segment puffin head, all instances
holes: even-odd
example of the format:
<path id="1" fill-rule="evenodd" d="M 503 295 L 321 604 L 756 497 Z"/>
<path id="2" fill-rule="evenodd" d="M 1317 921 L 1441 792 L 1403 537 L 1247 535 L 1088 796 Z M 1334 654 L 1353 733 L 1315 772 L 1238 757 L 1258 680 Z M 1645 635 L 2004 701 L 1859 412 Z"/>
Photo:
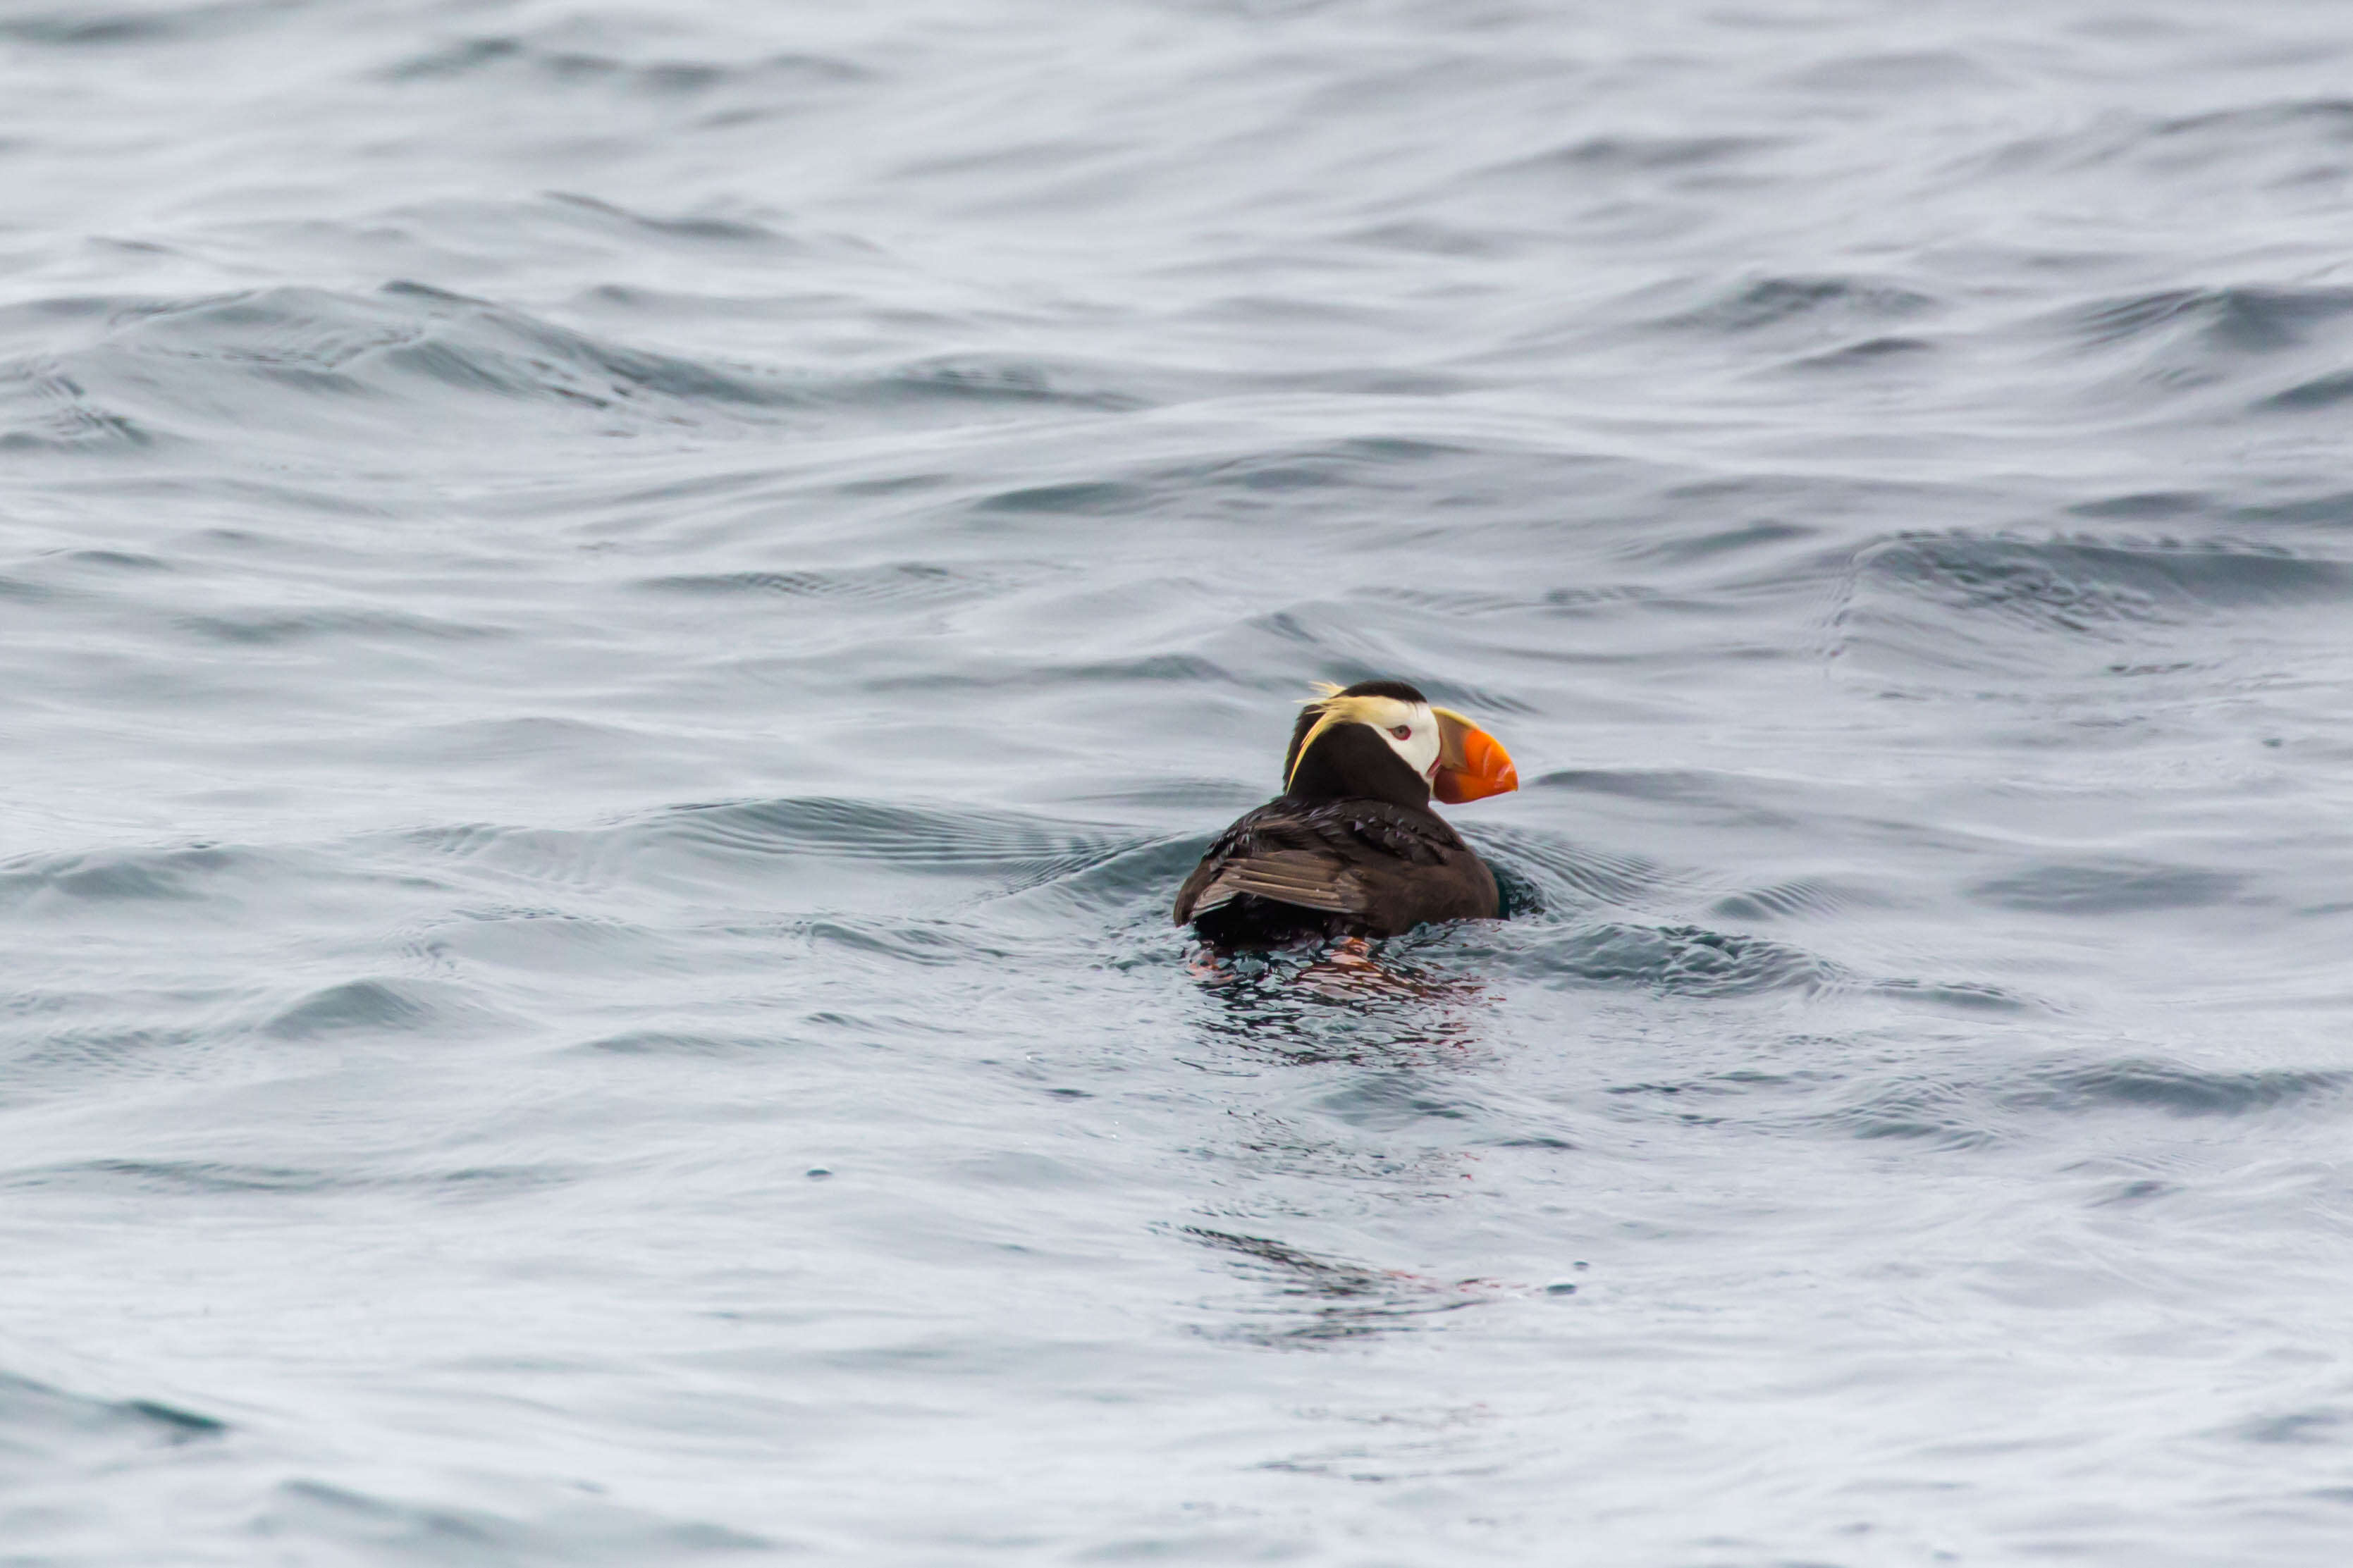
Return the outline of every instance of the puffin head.
<path id="1" fill-rule="evenodd" d="M 1424 807 L 1430 799 L 1455 805 L 1517 789 L 1516 771 L 1502 745 L 1458 713 L 1433 707 L 1417 689 L 1399 681 L 1376 680 L 1342 688 L 1318 682 L 1319 695 L 1306 703 L 1295 725 L 1285 763 L 1285 792 L 1316 797 L 1369 797 Z"/>

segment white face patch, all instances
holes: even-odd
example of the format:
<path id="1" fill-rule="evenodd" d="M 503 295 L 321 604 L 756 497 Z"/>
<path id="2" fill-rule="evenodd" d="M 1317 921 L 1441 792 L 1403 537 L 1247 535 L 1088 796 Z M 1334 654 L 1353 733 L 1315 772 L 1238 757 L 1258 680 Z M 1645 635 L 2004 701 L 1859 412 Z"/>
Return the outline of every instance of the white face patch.
<path id="1" fill-rule="evenodd" d="M 1432 778 L 1440 762 L 1441 748 L 1435 715 L 1427 703 L 1410 704 L 1393 699 L 1376 699 L 1379 710 L 1367 714 L 1388 744 L 1426 781 Z"/>

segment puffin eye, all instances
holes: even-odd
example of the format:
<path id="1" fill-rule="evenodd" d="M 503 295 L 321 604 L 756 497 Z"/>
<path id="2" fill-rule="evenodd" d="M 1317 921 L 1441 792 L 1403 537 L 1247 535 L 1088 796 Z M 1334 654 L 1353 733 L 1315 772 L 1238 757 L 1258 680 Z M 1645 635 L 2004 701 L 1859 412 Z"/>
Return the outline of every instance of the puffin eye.
<path id="1" fill-rule="evenodd" d="M 1393 726 L 1390 732 L 1398 740 L 1405 740 L 1409 738 L 1412 732 L 1410 726 L 1407 725 Z"/>

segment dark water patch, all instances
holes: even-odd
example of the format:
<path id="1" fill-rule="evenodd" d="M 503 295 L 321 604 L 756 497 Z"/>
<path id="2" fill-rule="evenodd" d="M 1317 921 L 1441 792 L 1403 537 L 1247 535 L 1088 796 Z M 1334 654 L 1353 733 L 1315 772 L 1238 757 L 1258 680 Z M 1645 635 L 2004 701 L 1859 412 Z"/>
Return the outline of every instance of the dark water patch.
<path id="1" fill-rule="evenodd" d="M 729 1058 L 771 1055 L 780 1050 L 794 1049 L 801 1043 L 781 1036 L 693 1033 L 647 1028 L 607 1036 L 571 1047 L 579 1051 L 625 1056 Z"/>
<path id="2" fill-rule="evenodd" d="M 216 35 L 237 26 L 297 9 L 297 0 L 235 0 L 231 3 L 159 5 L 146 9 L 58 8 L 31 11 L 12 16 L 0 16 L 0 38 L 26 45 L 67 49 L 98 49 L 179 41 Z"/>
<path id="3" fill-rule="evenodd" d="M 1483 857 L 1498 887 L 1498 919 L 1507 921 L 1542 915 L 1548 910 L 1540 884 L 1534 875 L 1525 874 L 1507 861 L 1497 858 Z"/>
<path id="4" fill-rule="evenodd" d="M 874 73 L 850 58 L 800 51 L 775 51 L 737 58 L 634 58 L 616 51 L 586 48 L 562 41 L 563 34 L 547 29 L 538 34 L 488 34 L 458 38 L 410 55 L 375 73 L 385 81 L 426 83 L 497 73 L 515 81 L 565 87 L 593 87 L 659 99 L 699 97 L 724 89 L 774 93 L 833 89 L 871 80 Z"/>
<path id="5" fill-rule="evenodd" d="M 983 672 L 947 669 L 934 674 L 877 677 L 859 683 L 870 692 L 1014 691 L 1026 695 L 1034 691 L 1041 681 L 1062 687 L 1121 686 L 1135 682 L 1169 683 L 1194 687 L 1235 689 L 1249 684 L 1217 662 L 1192 655 L 1157 654 L 1126 659 L 1067 665 L 1030 662 L 1018 666 L 998 666 Z"/>
<path id="6" fill-rule="evenodd" d="M 2225 1435 L 2239 1441 L 2267 1446 L 2345 1446 L 2353 1436 L 2353 1411 L 2327 1406 L 2255 1416 L 2228 1428 Z"/>
<path id="7" fill-rule="evenodd" d="M 1133 484 L 1083 481 L 1006 490 L 988 497 L 976 503 L 979 511 L 1029 514 L 1095 516 L 1132 515 L 1146 510 L 1155 498 L 1151 489 Z"/>
<path id="8" fill-rule="evenodd" d="M 482 37 L 452 41 L 430 51 L 412 57 L 386 69 L 385 74 L 393 80 L 414 80 L 467 74 L 523 54 L 522 41 L 512 37 Z"/>
<path id="9" fill-rule="evenodd" d="M 1704 563 L 1725 556 L 1792 545 L 1812 545 L 1824 531 L 1816 526 L 1777 517 L 1761 517 L 1678 538 L 1642 541 L 1632 552 L 1641 558 L 1676 563 Z M 1659 603 L 1668 597 L 1653 589 L 1629 585 L 1610 590 L 1554 590 L 1546 601 L 1566 607 L 1603 603 Z M 1572 595 L 1592 595 L 1592 598 L 1571 598 Z"/>
<path id="10" fill-rule="evenodd" d="M 2134 491 L 2068 507 L 2070 513 L 2089 519 L 2147 521 L 2169 521 L 2186 518 L 2211 515 L 2216 509 L 2215 498 L 2205 491 L 2147 490 Z"/>
<path id="11" fill-rule="evenodd" d="M 1810 372 L 1832 372 L 1881 367 L 1898 363 L 1907 363 L 1936 351 L 1936 343 L 1917 336 L 1881 335 L 1790 361 L 1788 369 Z"/>
<path id="12" fill-rule="evenodd" d="M 554 192 L 546 199 L 598 220 L 661 237 L 745 247 L 767 250 L 797 248 L 783 235 L 764 225 L 745 218 L 713 216 L 663 217 L 636 212 L 596 197 L 572 193 Z"/>
<path id="13" fill-rule="evenodd" d="M 0 1187 L 26 1190 L 65 1189 L 202 1198 L 257 1194 L 301 1194 L 374 1190 L 417 1192 L 438 1200 L 458 1203 L 487 1201 L 566 1184 L 577 1179 L 575 1172 L 550 1164 L 478 1166 L 411 1173 L 359 1168 L 347 1163 L 339 1167 L 266 1164 L 255 1162 L 101 1158 L 0 1171 Z"/>
<path id="14" fill-rule="evenodd" d="M 2150 129 L 2158 136 L 2201 136 L 2219 131 L 2250 131 L 2267 140 L 2278 130 L 2287 128 L 2306 130 L 2328 142 L 2353 145 L 2353 100 L 2338 97 L 2319 97 L 2263 103 L 2159 120 Z"/>
<path id="15" fill-rule="evenodd" d="M 1424 481 L 1417 471 L 1425 465 L 1468 466 L 1472 454 L 1464 447 L 1407 438 L 1363 437 L 1144 467 L 1131 477 L 1090 479 L 1004 492 L 979 503 L 983 510 L 1062 515 L 1140 515 L 1176 507 L 1197 512 L 1203 509 L 1255 515 L 1271 509 L 1293 509 L 1313 500 L 1319 506 L 1360 490 L 1394 490 Z"/>
<path id="16" fill-rule="evenodd" d="M 2286 501 L 2244 504 L 2232 509 L 2229 515 L 2233 521 L 2253 524 L 2320 525 L 2332 528 L 2353 525 L 2353 490 L 2328 490 Z"/>
<path id="17" fill-rule="evenodd" d="M 1906 319 L 1934 310 L 1939 303 L 1933 296 L 1883 280 L 1833 277 L 1768 277 L 1751 280 L 1694 310 L 1666 318 L 1660 324 L 1673 328 L 1742 334 L 1796 324 L 1810 331 L 1841 329 L 1861 321 Z"/>
<path id="18" fill-rule="evenodd" d="M 153 554 L 115 549 L 99 548 L 76 550 L 63 552 L 61 559 L 73 564 L 112 571 L 153 574 L 166 573 L 176 570 L 173 563 Z"/>
<path id="19" fill-rule="evenodd" d="M 2008 1135 L 2008 1121 L 1989 1098 L 1972 1086 L 1915 1073 L 1869 1087 L 1849 1103 L 1810 1120 L 1845 1135 L 1861 1140 L 1916 1142 L 1948 1150 L 1968 1150 L 1990 1146 Z"/>
<path id="20" fill-rule="evenodd" d="M 1111 374 L 1092 367 L 1009 358 L 962 355 L 916 361 L 878 375 L 843 378 L 824 388 L 823 401 L 840 406 L 866 406 L 887 411 L 925 405 L 997 408 L 1016 411 L 1055 408 L 1107 413 L 1127 412 L 1150 406 L 1153 399 L 1113 382 Z"/>
<path id="21" fill-rule="evenodd" d="M 351 608 L 320 608 L 306 610 L 277 610 L 185 616 L 173 623 L 182 630 L 209 641 L 236 646 L 261 647 L 286 646 L 327 638 L 380 638 L 447 642 L 495 638 L 507 635 L 504 628 L 409 613 Z"/>
<path id="22" fill-rule="evenodd" d="M 1936 982 L 1905 979 L 1883 979 L 1870 982 L 1866 988 L 1870 993 L 1898 1000 L 1917 1002 L 1966 1013 L 2017 1013 L 2036 1010 L 2045 1005 L 2007 987 L 1982 982 Z"/>
<path id="23" fill-rule="evenodd" d="M 1607 176 L 1624 177 L 1721 169 L 1780 147 L 1780 138 L 1759 136 L 1614 133 L 1581 137 L 1545 152 L 1511 162 L 1491 172 L 1505 175 Z"/>
<path id="24" fill-rule="evenodd" d="M 1511 248 L 1507 240 L 1467 227 L 1433 221 L 1403 221 L 1378 224 L 1339 236 L 1343 243 L 1425 255 L 1465 257 L 1498 254 Z"/>
<path id="25" fill-rule="evenodd" d="M 2116 1184 L 2089 1201 L 2089 1207 L 2135 1207 L 2181 1194 L 2186 1189 L 2179 1184 L 2150 1178 L 2138 1178 Z"/>
<path id="26" fill-rule="evenodd" d="M 1509 1289 L 1485 1279 L 1448 1281 L 1327 1258 L 1272 1238 L 1187 1225 L 1176 1233 L 1185 1239 L 1231 1257 L 1240 1274 L 1271 1286 L 1282 1305 L 1240 1310 L 1242 1318 L 1272 1317 L 1278 1321 L 1268 1327 L 1248 1322 L 1215 1332 L 1272 1347 L 1311 1348 L 1425 1327 L 1430 1317 L 1495 1300 Z"/>
<path id="27" fill-rule="evenodd" d="M 1610 1085 L 1603 1090 L 1611 1102 L 1610 1115 L 1620 1121 L 1661 1121 L 1683 1127 L 1709 1128 L 1735 1126 L 1757 1118 L 1757 1110 L 1740 1102 L 1777 1091 L 1818 1089 L 1830 1080 L 1828 1075 L 1814 1073 L 1783 1074 L 1746 1069 L 1738 1071 L 1674 1079 L 1654 1079 Z"/>
<path id="28" fill-rule="evenodd" d="M 2243 875 L 2221 870 L 2126 861 L 2056 862 L 1977 883 L 1969 890 L 1974 897 L 1997 906 L 2024 910 L 2079 915 L 2098 915 L 2209 906 L 2232 900 L 2245 884 Z"/>
<path id="29" fill-rule="evenodd" d="M 21 604 L 39 604 L 61 597 L 57 590 L 44 584 L 12 576 L 0 576 L 0 599 Z"/>
<path id="30" fill-rule="evenodd" d="M 2353 398 L 2353 372 L 2337 372 L 2301 383 L 2282 392 L 2260 399 L 2253 406 L 2255 412 L 2293 412 L 2333 408 Z"/>
<path id="31" fill-rule="evenodd" d="M 94 1441 L 134 1451 L 174 1447 L 221 1438 L 231 1430 L 227 1422 L 163 1401 L 151 1399 L 111 1400 L 73 1394 L 28 1377 L 0 1371 L 0 1475 L 56 1456 L 53 1448 L 61 1442 L 77 1446 Z"/>
<path id="32" fill-rule="evenodd" d="M 1449 951 L 1446 964 L 1416 962 L 1417 946 L 1412 941 L 1377 944 L 1369 961 L 1337 961 L 1328 946 L 1219 956 L 1214 963 L 1197 952 L 1191 962 L 1203 1003 L 1193 1019 L 1206 1054 L 1194 1065 L 1225 1072 L 1240 1061 L 1288 1068 L 1354 1067 L 1392 1073 L 1458 1070 L 1472 1059 L 1481 1039 L 1479 1018 L 1488 999 L 1482 981 L 1462 978 Z"/>
<path id="33" fill-rule="evenodd" d="M 315 1193 L 353 1184 L 353 1177 L 313 1168 L 190 1160 L 168 1161 L 100 1159 L 12 1171 L 0 1175 L 0 1184 L 23 1189 L 58 1187 L 123 1189 L 153 1194 L 212 1194 L 255 1193 Z"/>

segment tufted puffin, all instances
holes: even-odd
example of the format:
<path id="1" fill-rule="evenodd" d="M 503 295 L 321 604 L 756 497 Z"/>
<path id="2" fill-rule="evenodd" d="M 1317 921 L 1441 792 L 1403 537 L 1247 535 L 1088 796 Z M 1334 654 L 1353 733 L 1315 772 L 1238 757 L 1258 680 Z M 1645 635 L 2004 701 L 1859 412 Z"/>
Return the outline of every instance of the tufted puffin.
<path id="1" fill-rule="evenodd" d="M 1173 916 L 1216 947 L 1272 946 L 1304 939 L 1390 936 L 1427 921 L 1497 917 L 1498 889 L 1489 868 L 1432 809 L 1431 799 L 1453 805 L 1515 790 L 1516 772 L 1501 745 L 1461 715 L 1431 706 L 1418 689 L 1402 682 L 1376 679 L 1343 689 L 1324 685 L 1297 719 L 1286 757 L 1284 793 L 1238 820 L 1217 839 L 1177 893 Z"/>

